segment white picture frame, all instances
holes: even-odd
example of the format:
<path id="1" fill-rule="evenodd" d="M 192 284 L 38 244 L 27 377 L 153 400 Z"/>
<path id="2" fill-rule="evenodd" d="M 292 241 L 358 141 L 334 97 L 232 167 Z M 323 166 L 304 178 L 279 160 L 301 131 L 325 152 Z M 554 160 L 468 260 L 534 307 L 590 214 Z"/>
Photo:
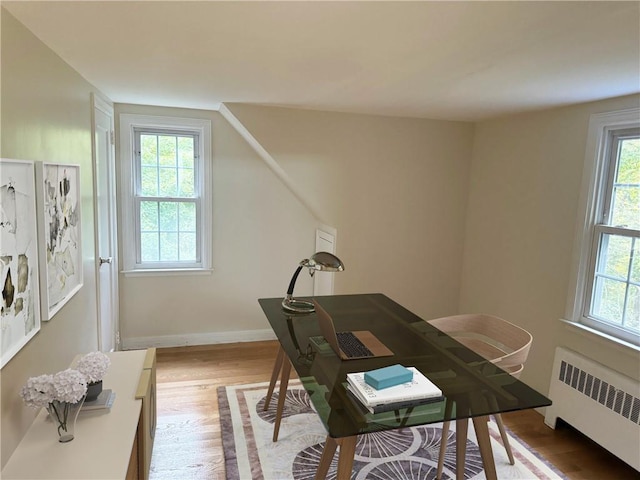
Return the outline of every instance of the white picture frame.
<path id="1" fill-rule="evenodd" d="M 36 220 L 37 200 L 34 161 L 0 159 L 0 288 L 2 292 L 0 322 L 0 368 L 4 367 L 37 333 L 41 327 L 38 233 Z"/>
<path id="2" fill-rule="evenodd" d="M 82 261 L 80 171 L 80 165 L 48 163 L 44 162 L 36 167 L 39 199 L 39 214 L 41 281 L 41 300 L 42 320 L 47 321 L 52 319 L 60 310 L 83 286 L 83 268 Z"/>

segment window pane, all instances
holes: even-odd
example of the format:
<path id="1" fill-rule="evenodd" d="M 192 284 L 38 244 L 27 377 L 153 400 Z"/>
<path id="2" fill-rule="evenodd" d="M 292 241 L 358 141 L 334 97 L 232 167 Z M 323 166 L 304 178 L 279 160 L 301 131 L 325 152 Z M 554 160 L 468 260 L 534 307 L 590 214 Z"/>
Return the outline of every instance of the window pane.
<path id="1" fill-rule="evenodd" d="M 174 232 L 166 233 L 162 232 L 160 235 L 160 261 L 170 262 L 174 262 L 179 260 L 178 253 L 178 234 Z"/>
<path id="2" fill-rule="evenodd" d="M 196 237 L 195 233 L 183 233 L 181 232 L 179 236 L 180 242 L 180 248 L 179 255 L 181 261 L 196 261 Z"/>
<path id="3" fill-rule="evenodd" d="M 181 167 L 190 168 L 194 168 L 194 137 L 178 137 L 178 165 Z"/>
<path id="4" fill-rule="evenodd" d="M 140 203 L 140 227 L 142 232 L 158 232 L 158 202 L 152 202 L 144 201 Z"/>
<path id="5" fill-rule="evenodd" d="M 618 183 L 635 184 L 640 184 L 640 138 L 634 138 L 632 139 L 625 139 L 621 141 L 619 160 L 616 182 Z"/>
<path id="6" fill-rule="evenodd" d="M 182 232 L 196 232 L 196 207 L 194 203 L 180 203 L 179 212 L 179 230 Z"/>
<path id="7" fill-rule="evenodd" d="M 626 283 L 602 277 L 597 277 L 595 283 L 592 312 L 594 316 L 618 325 L 622 325 L 622 314 L 624 306 L 624 300 L 626 288 Z"/>
<path id="8" fill-rule="evenodd" d="M 625 320 L 625 327 L 632 329 L 639 333 L 640 333 L 640 287 L 630 284 L 627 301 L 627 308 Z"/>
<path id="9" fill-rule="evenodd" d="M 146 196 L 157 196 L 158 192 L 158 172 L 156 167 L 141 166 L 141 195 Z"/>
<path id="10" fill-rule="evenodd" d="M 141 161 L 140 172 L 140 195 L 145 196 L 180 197 L 195 197 L 196 193 L 195 162 L 195 137 L 191 136 L 140 134 Z"/>
<path id="11" fill-rule="evenodd" d="M 177 153 L 176 136 L 158 136 L 159 150 L 159 163 L 161 166 L 174 167 L 177 165 L 176 159 Z"/>
<path id="12" fill-rule="evenodd" d="M 615 181 L 613 185 L 611 215 L 610 225 L 634 229 L 640 229 L 640 139 L 636 138 L 622 139 L 619 142 L 617 165 L 617 169 L 615 173 Z"/>
<path id="13" fill-rule="evenodd" d="M 141 154 L 141 164 L 144 165 L 157 166 L 157 135 L 148 135 L 140 134 Z"/>
<path id="14" fill-rule="evenodd" d="M 159 202 L 160 227 L 160 231 L 165 232 L 176 232 L 178 229 L 178 204 L 173 202 Z"/>
<path id="15" fill-rule="evenodd" d="M 598 263 L 597 273 L 615 277 L 626 281 L 628 275 L 632 238 L 607 234 L 603 234 L 601 248 Z"/>
<path id="16" fill-rule="evenodd" d="M 142 261 L 167 262 L 192 262 L 197 261 L 196 210 L 195 202 L 162 202 L 142 201 L 140 205 L 140 218 L 142 246 Z"/>
<path id="17" fill-rule="evenodd" d="M 166 197 L 173 197 L 178 196 L 178 192 L 177 185 L 178 181 L 177 176 L 177 170 L 173 168 L 159 168 L 159 195 Z"/>
<path id="18" fill-rule="evenodd" d="M 141 262 L 154 262 L 159 260 L 159 253 L 158 232 L 146 233 L 142 232 L 141 235 Z"/>
<path id="19" fill-rule="evenodd" d="M 631 282 L 638 283 L 640 284 L 640 239 L 634 239 L 633 257 L 633 261 L 631 269 L 630 278 Z"/>
<path id="20" fill-rule="evenodd" d="M 632 229 L 640 229 L 640 187 L 636 186 L 622 185 L 614 185 L 611 225 L 621 227 Z"/>
<path id="21" fill-rule="evenodd" d="M 194 197 L 195 191 L 194 170 L 181 168 L 179 171 L 179 196 L 190 197 Z"/>

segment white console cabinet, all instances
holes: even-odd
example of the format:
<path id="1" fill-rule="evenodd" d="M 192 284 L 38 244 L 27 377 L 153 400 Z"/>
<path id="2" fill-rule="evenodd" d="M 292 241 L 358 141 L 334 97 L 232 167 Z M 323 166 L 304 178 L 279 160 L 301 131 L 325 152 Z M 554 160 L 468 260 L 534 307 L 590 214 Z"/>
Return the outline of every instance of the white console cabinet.
<path id="1" fill-rule="evenodd" d="M 103 389 L 113 389 L 116 395 L 114 403 L 110 410 L 81 411 L 76 423 L 74 440 L 68 443 L 58 443 L 56 430 L 45 409 L 41 410 L 21 442 L 8 461 L 0 476 L 3 480 L 18 479 L 83 479 L 120 480 L 147 479 L 156 424 L 155 387 L 155 349 L 108 353 L 112 363 L 103 380 Z"/>

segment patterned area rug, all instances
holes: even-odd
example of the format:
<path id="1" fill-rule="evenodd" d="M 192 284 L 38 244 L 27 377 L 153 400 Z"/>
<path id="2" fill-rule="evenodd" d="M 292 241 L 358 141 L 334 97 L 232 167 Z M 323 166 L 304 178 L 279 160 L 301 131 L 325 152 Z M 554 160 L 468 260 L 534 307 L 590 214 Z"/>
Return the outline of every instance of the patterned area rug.
<path id="1" fill-rule="evenodd" d="M 288 480 L 313 480 L 322 453 L 326 432 L 313 407 L 306 392 L 297 381 L 291 381 L 288 388 L 278 442 L 271 442 L 277 401 L 277 391 L 273 395 L 269 410 L 263 411 L 268 383 L 262 383 L 218 388 L 218 395 L 227 479 L 244 480 Z M 392 480 L 435 479 L 441 432 L 441 423 L 361 435 L 357 443 L 352 480 L 367 479 Z M 509 465 L 505 450 L 499 442 L 500 437 L 496 424 L 492 420 L 489 425 L 498 479 L 561 479 L 565 477 L 529 449 L 527 445 L 511 434 L 510 441 L 517 464 Z M 465 477 L 469 479 L 485 479 L 473 427 L 470 423 Z M 449 434 L 443 478 L 455 478 L 455 431 Z M 336 453 L 327 478 L 336 479 L 338 453 Z"/>

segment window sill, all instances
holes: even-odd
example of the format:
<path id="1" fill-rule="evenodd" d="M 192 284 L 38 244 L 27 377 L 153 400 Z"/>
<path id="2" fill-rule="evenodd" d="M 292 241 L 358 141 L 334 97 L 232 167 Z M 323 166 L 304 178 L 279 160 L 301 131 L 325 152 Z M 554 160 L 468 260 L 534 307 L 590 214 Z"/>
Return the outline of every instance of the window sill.
<path id="1" fill-rule="evenodd" d="M 568 329 L 573 331 L 591 340 L 595 340 L 599 343 L 612 347 L 613 347 L 622 352 L 630 354 L 635 354 L 640 353 L 640 346 L 628 342 L 592 328 L 580 323 L 564 319 L 559 320 L 564 323 Z"/>
<path id="2" fill-rule="evenodd" d="M 160 276 L 179 276 L 202 275 L 211 275 L 214 271 L 211 269 L 139 269 L 135 270 L 125 270 L 120 272 L 126 277 Z"/>

